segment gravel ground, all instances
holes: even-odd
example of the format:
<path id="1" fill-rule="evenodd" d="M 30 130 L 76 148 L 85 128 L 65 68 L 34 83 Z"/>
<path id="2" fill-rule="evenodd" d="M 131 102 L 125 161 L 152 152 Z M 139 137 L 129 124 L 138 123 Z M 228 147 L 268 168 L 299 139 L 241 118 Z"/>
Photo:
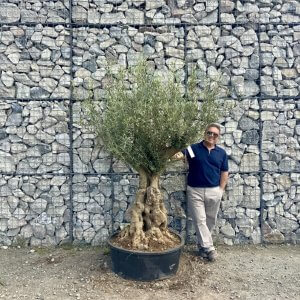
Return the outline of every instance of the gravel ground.
<path id="1" fill-rule="evenodd" d="M 193 247 L 185 247 L 177 275 L 169 279 L 151 282 L 137 282 L 122 279 L 110 271 L 110 261 L 107 249 L 86 247 L 81 248 L 73 247 L 35 249 L 23 248 L 16 248 L 0 249 L 0 299 L 28 299 L 51 300 L 62 299 L 66 300 L 77 299 L 91 300 L 96 299 L 127 299 L 152 300 L 209 299 L 300 299 L 300 247 L 291 245 L 271 245 L 267 246 L 218 246 L 219 258 L 215 263 L 209 263 L 196 256 Z"/>

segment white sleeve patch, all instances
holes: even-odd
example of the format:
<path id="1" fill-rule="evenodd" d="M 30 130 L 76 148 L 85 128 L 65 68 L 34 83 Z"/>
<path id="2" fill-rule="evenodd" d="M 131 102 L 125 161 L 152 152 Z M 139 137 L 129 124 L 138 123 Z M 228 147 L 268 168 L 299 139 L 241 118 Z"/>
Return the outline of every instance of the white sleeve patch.
<path id="1" fill-rule="evenodd" d="M 195 156 L 193 151 L 191 147 L 192 146 L 188 146 L 188 148 L 187 149 L 189 154 L 191 158 L 194 158 Z"/>

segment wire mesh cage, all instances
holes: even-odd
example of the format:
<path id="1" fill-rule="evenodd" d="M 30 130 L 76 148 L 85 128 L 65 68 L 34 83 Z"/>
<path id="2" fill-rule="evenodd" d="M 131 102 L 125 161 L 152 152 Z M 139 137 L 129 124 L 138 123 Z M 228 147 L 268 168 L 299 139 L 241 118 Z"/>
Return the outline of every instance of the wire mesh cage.
<path id="1" fill-rule="evenodd" d="M 23 23 L 70 23 L 70 1 L 61 0 L 57 1 L 34 1 L 28 0 L 16 1 L 11 0 L 7 1 L 0 1 L 0 24 Z"/>
<path id="2" fill-rule="evenodd" d="M 58 102 L 36 101 L 24 101 L 8 100 L 6 101 L 0 100 L 2 129 L 0 129 L 1 135 L 0 157 L 1 159 L 0 169 L 2 174 L 16 174 L 33 175 L 50 173 L 65 174 L 69 174 L 70 159 L 69 154 L 70 142 L 68 130 L 68 103 Z"/>
<path id="3" fill-rule="evenodd" d="M 230 23 L 228 24 L 238 23 L 245 24 L 250 22 L 255 24 L 262 23 L 266 24 L 273 23 L 290 23 L 299 22 L 299 15 L 300 5 L 298 1 L 288 0 L 283 2 L 273 1 L 263 1 L 241 0 L 234 1 L 230 0 L 220 0 L 220 19 L 222 23 Z"/>
<path id="4" fill-rule="evenodd" d="M 95 245 L 105 242 L 108 236 L 128 224 L 130 208 L 138 186 L 138 175 L 131 167 L 110 156 L 104 146 L 96 143 L 96 135 L 82 125 L 82 101 L 91 96 L 105 110 L 106 66 L 112 62 L 119 67 L 127 68 L 135 65 L 142 56 L 147 58 L 156 74 L 164 76 L 173 71 L 184 94 L 193 68 L 197 69 L 199 79 L 219 80 L 225 88 L 218 98 L 222 108 L 220 146 L 228 152 L 230 176 L 221 204 L 214 238 L 228 245 L 246 243 L 300 241 L 300 164 L 300 122 L 299 82 L 300 64 L 300 2 L 293 0 L 282 1 L 180 0 L 168 1 L 82 0 L 60 1 L 0 1 L 0 244 L 55 245 L 71 240 L 77 243 L 89 243 Z M 187 165 L 183 162 L 171 163 L 161 178 L 161 187 L 168 214 L 168 225 L 181 233 L 188 242 L 196 242 L 195 229 L 187 206 L 186 185 Z"/>
<path id="5" fill-rule="evenodd" d="M 10 245 L 12 244 L 22 246 L 54 246 L 69 238 L 70 223 L 71 218 L 69 191 L 69 180 L 68 176 L 55 176 L 51 175 L 33 176 L 1 175 L 0 198 L 0 240 L 2 244 Z"/>
<path id="6" fill-rule="evenodd" d="M 68 29 L 61 26 L 44 26 L 39 24 L 34 27 L 23 26 L 1 26 L 0 31 L 0 48 L 4 50 L 0 53 L 1 69 L 1 82 L 0 86 L 1 90 L 1 98 L 14 99 L 69 99 L 70 75 L 70 38 Z"/>
<path id="7" fill-rule="evenodd" d="M 143 0 L 131 1 L 124 0 L 116 1 L 80 0 L 74 2 L 72 13 L 72 18 L 73 22 L 80 23 L 101 24 L 108 25 L 117 24 L 140 25 L 160 25 L 165 24 L 169 25 L 174 24 L 202 24 L 215 23 L 218 19 L 218 7 L 219 5 L 217 0 L 201 0 L 191 1 L 187 0 L 179 1 L 153 0 L 147 1 Z"/>

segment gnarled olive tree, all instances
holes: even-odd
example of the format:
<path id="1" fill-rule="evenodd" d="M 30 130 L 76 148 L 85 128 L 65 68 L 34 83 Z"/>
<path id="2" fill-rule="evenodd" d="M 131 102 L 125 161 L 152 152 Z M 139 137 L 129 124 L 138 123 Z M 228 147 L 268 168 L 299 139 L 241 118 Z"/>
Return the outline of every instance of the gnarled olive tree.
<path id="1" fill-rule="evenodd" d="M 131 224 L 120 232 L 120 239 L 127 239 L 132 249 L 148 250 L 152 242 L 159 243 L 168 249 L 174 241 L 174 236 L 167 230 L 167 215 L 159 185 L 159 179 L 173 155 L 198 139 L 206 124 L 215 121 L 218 117 L 219 110 L 216 103 L 218 87 L 214 88 L 207 84 L 201 92 L 197 86 L 195 71 L 188 81 L 186 92 L 184 93 L 172 75 L 167 78 L 155 76 L 151 65 L 145 61 L 141 61 L 135 67 L 117 72 L 117 75 L 108 76 L 107 84 L 105 88 L 106 92 L 105 108 L 103 114 L 97 101 L 89 99 L 84 102 L 85 119 L 87 124 L 101 142 L 113 156 L 130 165 L 139 173 L 139 186 L 135 201 L 131 207 Z"/>

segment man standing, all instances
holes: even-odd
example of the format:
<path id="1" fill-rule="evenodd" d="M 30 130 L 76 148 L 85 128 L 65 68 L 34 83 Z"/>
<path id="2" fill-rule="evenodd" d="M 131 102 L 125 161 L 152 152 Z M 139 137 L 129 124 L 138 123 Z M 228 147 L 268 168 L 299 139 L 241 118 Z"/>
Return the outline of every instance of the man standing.
<path id="1" fill-rule="evenodd" d="M 200 256 L 206 258 L 210 261 L 215 261 L 217 257 L 216 251 L 213 245 L 212 235 L 212 231 L 216 223 L 217 216 L 221 200 L 228 178 L 228 158 L 224 149 L 216 145 L 220 135 L 220 125 L 213 123 L 207 126 L 205 132 L 204 140 L 199 143 L 191 145 L 184 151 L 189 165 L 189 170 L 187 180 L 187 190 L 188 206 L 195 226 L 197 238 L 197 242 Z M 175 155 L 175 159 L 179 157 Z"/>

